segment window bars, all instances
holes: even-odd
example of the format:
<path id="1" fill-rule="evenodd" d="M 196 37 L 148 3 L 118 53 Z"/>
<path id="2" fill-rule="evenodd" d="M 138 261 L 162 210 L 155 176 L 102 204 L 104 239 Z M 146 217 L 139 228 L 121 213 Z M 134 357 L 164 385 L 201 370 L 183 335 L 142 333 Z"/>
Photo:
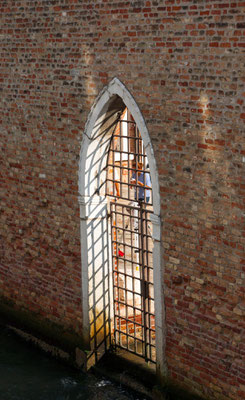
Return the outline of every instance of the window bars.
<path id="1" fill-rule="evenodd" d="M 148 167 L 148 162 L 140 132 L 130 114 L 126 108 L 119 117 L 111 140 L 107 166 L 107 173 L 106 192 L 110 199 L 111 238 L 112 244 L 113 292 L 114 300 L 114 336 L 116 345 L 142 357 L 147 361 L 156 362 L 155 341 L 155 324 L 153 278 L 153 264 L 152 253 L 153 249 L 152 232 L 152 227 L 150 216 L 153 212 L 152 205 L 152 192 L 150 174 Z"/>

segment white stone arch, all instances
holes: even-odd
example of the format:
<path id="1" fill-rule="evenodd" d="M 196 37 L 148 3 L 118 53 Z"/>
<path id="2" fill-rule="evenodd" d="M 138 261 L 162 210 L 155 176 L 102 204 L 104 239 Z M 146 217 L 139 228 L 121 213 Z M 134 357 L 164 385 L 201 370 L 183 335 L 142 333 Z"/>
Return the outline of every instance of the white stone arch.
<path id="1" fill-rule="evenodd" d="M 109 340 L 109 327 L 106 321 L 110 316 L 110 294 L 109 290 L 110 282 L 110 248 L 108 240 L 107 205 L 103 183 L 106 178 L 106 165 L 112 131 L 109 129 L 117 117 L 117 113 L 121 111 L 123 106 L 128 108 L 136 123 L 142 137 L 149 164 L 152 183 L 153 203 L 153 213 L 152 217 L 154 246 L 153 255 L 154 278 L 155 314 L 157 374 L 164 376 L 166 371 L 165 352 L 165 322 L 162 261 L 160 239 L 161 235 L 160 222 L 160 197 L 157 167 L 149 134 L 143 117 L 137 104 L 132 96 L 119 79 L 115 78 L 100 92 L 89 114 L 85 128 L 81 147 L 79 167 L 79 196 L 81 227 L 82 288 L 83 326 L 83 336 L 88 345 L 91 340 L 94 347 L 94 338 L 97 334 L 93 332 L 98 331 L 98 341 L 100 342 L 99 335 L 105 338 L 104 343 L 99 349 L 98 353 L 103 353 Z M 104 322 L 105 328 L 99 328 Z"/>

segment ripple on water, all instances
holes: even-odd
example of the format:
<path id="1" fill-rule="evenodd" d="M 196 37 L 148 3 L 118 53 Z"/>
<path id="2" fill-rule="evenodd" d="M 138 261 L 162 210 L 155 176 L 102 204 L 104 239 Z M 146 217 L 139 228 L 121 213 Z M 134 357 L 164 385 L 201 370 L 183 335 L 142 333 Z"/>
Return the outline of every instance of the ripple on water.
<path id="1" fill-rule="evenodd" d="M 114 384 L 110 381 L 106 379 L 98 379 L 90 374 L 85 374 L 72 369 L 54 359 L 49 357 L 42 352 L 25 342 L 0 324 L 0 400 L 144 400 L 144 398 L 136 395 Z"/>

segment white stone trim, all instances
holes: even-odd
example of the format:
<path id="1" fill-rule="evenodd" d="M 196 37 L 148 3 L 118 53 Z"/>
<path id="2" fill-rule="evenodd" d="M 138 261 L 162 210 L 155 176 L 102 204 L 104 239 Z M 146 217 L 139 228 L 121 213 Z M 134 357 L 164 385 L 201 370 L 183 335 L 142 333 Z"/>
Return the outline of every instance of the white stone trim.
<path id="1" fill-rule="evenodd" d="M 91 217 L 91 211 L 100 208 L 105 210 L 103 196 L 95 196 L 96 190 L 96 179 L 100 174 L 103 166 L 100 161 L 106 158 L 106 153 L 107 149 L 103 137 L 101 142 L 98 141 L 98 136 L 99 129 L 110 100 L 115 95 L 120 96 L 125 105 L 130 111 L 140 131 L 148 160 L 152 183 L 153 201 L 153 208 L 154 214 L 152 215 L 154 247 L 153 254 L 154 276 L 155 309 L 156 319 L 156 343 L 157 373 L 164 377 L 166 371 L 165 348 L 165 323 L 163 285 L 163 272 L 161 252 L 160 196 L 158 174 L 153 149 L 148 131 L 143 117 L 133 97 L 118 78 L 114 78 L 100 93 L 95 102 L 89 114 L 85 128 L 81 147 L 79 167 L 79 198 L 81 222 L 81 243 L 82 265 L 82 294 L 84 322 L 84 335 L 88 334 L 89 328 L 89 319 L 88 310 L 89 306 L 88 295 L 88 249 L 86 239 L 87 220 Z M 94 154 L 89 165 L 86 163 L 91 154 Z"/>
<path id="2" fill-rule="evenodd" d="M 160 216 L 159 216 L 155 214 L 150 214 L 150 219 L 152 223 L 153 229 L 152 236 L 153 240 L 161 241 L 161 229 Z"/>

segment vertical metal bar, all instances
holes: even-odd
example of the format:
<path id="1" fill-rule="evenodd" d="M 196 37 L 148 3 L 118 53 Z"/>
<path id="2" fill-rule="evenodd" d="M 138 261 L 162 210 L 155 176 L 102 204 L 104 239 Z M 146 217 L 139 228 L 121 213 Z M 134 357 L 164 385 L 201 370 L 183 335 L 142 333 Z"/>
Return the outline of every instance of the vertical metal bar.
<path id="1" fill-rule="evenodd" d="M 119 132 L 119 146 L 120 162 L 119 169 L 120 189 L 120 193 L 122 196 L 122 126 L 123 122 L 120 118 L 119 127 L 120 127 Z"/>
<path id="2" fill-rule="evenodd" d="M 114 215 L 115 215 L 114 237 L 115 243 L 114 248 L 115 256 L 115 264 L 114 262 L 115 268 L 115 275 L 114 273 L 115 279 L 116 294 L 117 298 L 116 297 L 117 314 L 118 318 L 117 319 L 117 330 L 118 340 L 120 344 L 120 314 L 119 295 L 119 289 L 118 284 L 119 280 L 118 271 L 118 253 L 117 234 L 117 205 L 115 202 L 114 207 L 115 211 Z"/>
<path id="3" fill-rule="evenodd" d="M 142 345 L 143 355 L 146 360 L 146 336 L 145 315 L 145 294 L 146 296 L 145 289 L 144 271 L 143 268 L 143 221 L 142 217 L 143 217 L 142 211 L 143 213 L 142 203 L 143 202 L 139 201 L 139 214 L 138 212 L 139 220 L 139 243 L 140 269 L 141 290 L 142 304 L 142 320 L 141 322 L 143 326 L 143 337 L 142 339 L 143 341 Z"/>
<path id="4" fill-rule="evenodd" d="M 111 235 L 112 253 L 112 281 L 113 289 L 112 287 L 113 297 L 114 316 L 114 333 L 116 330 L 116 315 L 115 292 L 115 288 L 114 281 L 115 283 L 114 268 L 114 229 L 115 229 L 113 225 L 114 225 L 113 222 L 114 218 L 113 217 L 113 204 L 111 201 L 110 206 L 111 224 Z"/>
<path id="5" fill-rule="evenodd" d="M 150 316 L 149 297 L 149 257 L 148 238 L 149 238 L 148 233 L 148 213 L 146 208 L 145 213 L 145 233 L 146 231 L 145 238 L 145 256 L 146 260 L 145 264 L 146 268 L 146 275 L 147 273 L 146 279 L 148 287 L 147 288 L 147 301 L 146 299 L 147 305 L 146 304 L 147 312 L 147 319 L 146 317 L 147 332 L 149 339 L 146 341 L 148 342 L 149 354 L 148 358 L 151 359 L 151 333 L 150 329 L 151 327 L 150 320 Z"/>
<path id="6" fill-rule="evenodd" d="M 129 148 L 130 150 L 129 144 L 130 146 L 129 132 L 130 134 L 129 129 L 129 124 L 127 124 L 127 194 L 128 200 L 130 197 L 130 189 L 129 185 L 130 179 L 130 169 L 129 171 L 130 165 L 130 155 Z M 128 117 L 129 119 L 129 115 L 128 113 Z"/>

